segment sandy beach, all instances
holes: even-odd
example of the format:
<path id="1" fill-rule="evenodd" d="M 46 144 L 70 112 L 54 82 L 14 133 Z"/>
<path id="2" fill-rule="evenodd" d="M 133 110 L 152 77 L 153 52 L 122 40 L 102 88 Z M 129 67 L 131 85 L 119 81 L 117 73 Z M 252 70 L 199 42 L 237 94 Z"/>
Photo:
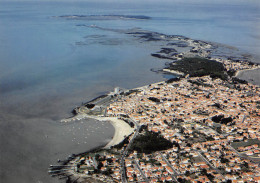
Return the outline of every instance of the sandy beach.
<path id="1" fill-rule="evenodd" d="M 126 136 L 128 136 L 132 133 L 134 132 L 135 128 L 131 128 L 129 124 L 126 123 L 126 122 L 115 117 L 103 117 L 93 116 L 85 114 L 80 114 L 68 119 L 64 119 L 60 121 L 63 122 L 68 122 L 82 119 L 86 118 L 90 118 L 101 121 L 107 121 L 111 122 L 111 123 L 115 129 L 115 132 L 113 138 L 113 139 L 103 148 L 108 149 L 113 146 L 118 144 L 124 140 Z"/>
<path id="2" fill-rule="evenodd" d="M 115 129 L 115 133 L 112 140 L 103 148 L 108 149 L 113 146 L 120 143 L 121 142 L 125 139 L 125 137 L 129 135 L 134 132 L 134 128 L 132 128 L 125 122 L 124 121 L 114 117 L 105 117 L 101 120 L 110 121 L 112 125 L 113 125 Z"/>

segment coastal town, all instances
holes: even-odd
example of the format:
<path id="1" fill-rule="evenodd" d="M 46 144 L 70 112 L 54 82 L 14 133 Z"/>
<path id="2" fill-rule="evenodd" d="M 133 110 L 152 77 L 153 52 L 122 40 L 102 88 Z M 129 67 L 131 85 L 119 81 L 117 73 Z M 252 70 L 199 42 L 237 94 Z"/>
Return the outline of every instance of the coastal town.
<path id="1" fill-rule="evenodd" d="M 133 128 L 131 135 L 125 136 L 125 140 L 118 145 L 112 146 L 108 149 L 103 149 L 78 156 L 66 165 L 72 167 L 69 171 L 71 175 L 83 180 L 90 178 L 104 182 L 210 182 L 260 182 L 260 127 L 259 123 L 260 115 L 260 87 L 237 79 L 225 80 L 214 78 L 208 75 L 200 77 L 193 77 L 187 76 L 149 85 L 119 94 L 113 93 L 114 98 L 110 104 L 106 106 L 105 112 L 98 115 L 120 119 Z M 170 142 L 172 146 L 167 149 L 145 153 L 137 149 L 130 148 L 135 142 L 136 137 L 149 132 L 154 133 Z M 237 71 L 259 67 L 241 62 L 232 62 L 228 60 L 217 60 L 223 63 L 227 71 L 232 69 Z M 82 109 L 77 111 L 82 115 L 87 112 Z"/>
<path id="2" fill-rule="evenodd" d="M 103 121 L 110 121 L 115 128 L 114 138 L 103 148 L 71 157 L 61 165 L 51 166 L 49 172 L 53 176 L 64 178 L 69 182 L 175 182 L 183 183 L 226 182 L 249 182 L 260 183 L 260 87 L 237 78 L 240 71 L 259 69 L 259 65 L 248 61 L 247 56 L 229 56 L 217 53 L 218 46 L 213 44 L 180 36 L 169 36 L 153 32 L 137 30 L 128 33 L 143 41 L 149 41 L 153 40 L 166 42 L 168 46 L 151 55 L 156 58 L 174 60 L 159 72 L 174 74 L 178 76 L 168 80 L 133 89 L 127 90 L 116 88 L 114 92 L 96 98 L 73 110 L 75 116 L 61 121 L 66 122 L 88 118 L 92 118 Z"/>
<path id="3" fill-rule="evenodd" d="M 141 125 L 146 125 L 149 131 L 158 132 L 164 137 L 177 145 L 170 149 L 150 155 L 141 155 L 140 159 L 137 157 L 136 152 L 130 154 L 126 165 L 127 169 L 127 174 L 129 181 L 143 181 L 148 178 L 151 182 L 169 181 L 182 179 L 193 182 L 224 182 L 228 180 L 240 182 L 252 181 L 258 182 L 260 178 L 260 173 L 259 162 L 260 158 L 259 139 L 259 119 L 260 115 L 259 104 L 259 88 L 251 84 L 238 85 L 240 90 L 228 88 L 224 82 L 218 79 L 213 81 L 208 75 L 204 77 L 184 79 L 173 84 L 169 84 L 163 83 L 152 85 L 140 92 L 129 96 L 109 106 L 108 115 L 119 116 L 123 114 L 127 114 Z M 137 160 L 145 176 L 138 176 L 140 172 L 133 162 Z M 156 104 L 148 98 L 153 97 L 157 98 L 161 101 Z M 200 86 L 193 83 L 199 80 L 204 85 Z M 133 177 L 137 177 L 142 180 L 134 180 Z M 159 162 L 157 163 L 150 163 L 153 161 Z"/>
<path id="4" fill-rule="evenodd" d="M 86 0 L 0 0 L 0 145 L 0 183 L 232 183 L 260 183 L 260 0 Z"/>

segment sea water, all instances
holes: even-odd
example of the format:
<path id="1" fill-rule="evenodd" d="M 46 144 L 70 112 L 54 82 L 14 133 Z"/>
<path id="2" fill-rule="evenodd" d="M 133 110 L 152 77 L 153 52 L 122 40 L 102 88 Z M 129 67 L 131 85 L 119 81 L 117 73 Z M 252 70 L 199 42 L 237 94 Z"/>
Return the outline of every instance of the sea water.
<path id="1" fill-rule="evenodd" d="M 113 127 L 108 123 L 91 120 L 84 120 L 66 124 L 59 123 L 60 119 L 69 117 L 73 108 L 99 95 L 109 92 L 115 87 L 131 88 L 163 80 L 168 77 L 158 73 L 151 72 L 150 68 L 162 68 L 166 62 L 152 57 L 149 54 L 156 51 L 161 47 L 160 43 L 141 43 L 134 38 L 116 31 L 108 31 L 108 29 L 121 30 L 129 29 L 138 27 L 146 30 L 175 35 L 182 35 L 196 39 L 221 43 L 237 47 L 242 50 L 259 56 L 260 38 L 259 24 L 260 14 L 258 1 L 217 1 L 209 2 L 205 0 L 197 1 L 153 1 L 148 3 L 135 1 L 127 2 L 111 1 L 107 2 L 69 1 L 46 2 L 42 1 L 32 2 L 25 1 L 11 2 L 0 0 L 0 148 L 0 182 L 10 183 L 17 182 L 23 183 L 34 182 L 59 182 L 59 180 L 49 176 L 47 172 L 49 164 L 56 164 L 58 159 L 64 159 L 70 155 L 84 152 L 99 146 L 103 146 L 112 138 L 114 131 Z M 150 17 L 150 19 L 122 19 L 118 18 L 106 19 L 73 19 L 59 18 L 63 15 L 142 15 Z M 103 27 L 107 29 L 95 29 L 93 26 Z"/>

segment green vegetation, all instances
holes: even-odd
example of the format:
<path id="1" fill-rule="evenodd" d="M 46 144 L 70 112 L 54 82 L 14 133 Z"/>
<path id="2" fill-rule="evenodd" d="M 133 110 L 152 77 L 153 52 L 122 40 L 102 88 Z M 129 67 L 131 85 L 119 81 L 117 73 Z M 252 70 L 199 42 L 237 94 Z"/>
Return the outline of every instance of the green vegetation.
<path id="1" fill-rule="evenodd" d="M 234 77 L 233 79 L 232 77 L 232 82 L 235 84 L 245 84 L 249 83 L 245 80 L 244 80 Z"/>
<path id="2" fill-rule="evenodd" d="M 186 74 L 190 74 L 191 77 L 198 77 L 202 76 L 209 75 L 213 78 L 219 78 L 223 80 L 226 80 L 228 76 L 225 72 L 225 69 L 222 63 L 216 61 L 198 57 L 195 57 L 191 58 L 183 58 L 182 60 L 175 62 L 167 68 L 171 70 L 176 70 L 182 72 Z"/>
<path id="3" fill-rule="evenodd" d="M 132 89 L 124 93 L 121 94 L 127 96 L 133 93 L 139 93 L 141 91 L 137 89 Z"/>
<path id="4" fill-rule="evenodd" d="M 211 119 L 213 122 L 223 124 L 227 124 L 232 122 L 234 120 L 230 117 L 224 118 L 224 115 L 215 115 L 217 116 L 213 116 Z"/>
<path id="5" fill-rule="evenodd" d="M 159 103 L 160 101 L 160 99 L 153 97 L 149 97 L 148 99 L 154 102 Z"/>
<path id="6" fill-rule="evenodd" d="M 189 80 L 187 81 L 193 84 L 195 84 L 199 86 L 209 87 L 213 87 L 212 86 L 211 84 L 203 83 L 205 82 L 201 79 L 197 79 L 199 80 Z"/>
<path id="7" fill-rule="evenodd" d="M 180 78 L 175 77 L 177 78 L 172 78 L 167 80 L 166 82 L 167 84 L 175 82 L 180 80 Z"/>
<path id="8" fill-rule="evenodd" d="M 162 136 L 161 134 L 153 132 L 147 131 L 146 131 L 142 134 L 141 134 L 135 138 L 130 148 L 130 151 L 136 150 L 139 153 L 144 153 L 149 154 L 153 152 L 158 151 L 165 150 L 173 147 L 173 144 Z"/>

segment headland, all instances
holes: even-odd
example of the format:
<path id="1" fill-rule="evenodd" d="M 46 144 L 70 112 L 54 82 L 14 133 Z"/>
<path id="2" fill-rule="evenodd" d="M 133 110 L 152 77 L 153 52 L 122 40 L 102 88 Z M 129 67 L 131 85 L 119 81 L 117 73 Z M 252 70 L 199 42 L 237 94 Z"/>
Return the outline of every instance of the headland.
<path id="1" fill-rule="evenodd" d="M 128 31 L 123 32 L 133 36 L 140 41 L 161 41 L 166 45 L 159 51 L 151 55 L 158 58 L 171 60 L 165 68 L 155 71 L 160 72 L 174 73 L 174 77 L 168 80 L 133 89 L 127 90 L 116 88 L 114 92 L 97 98 L 73 110 L 75 117 L 61 121 L 66 122 L 87 117 L 91 117 L 100 120 L 110 120 L 116 129 L 114 137 L 104 148 L 85 154 L 78 155 L 59 167 L 51 167 L 50 173 L 55 176 L 64 177 L 75 182 L 87 182 L 90 178 L 101 182 L 229 182 L 234 180 L 243 182 L 247 181 L 258 182 L 260 178 L 260 128 L 259 124 L 260 114 L 260 87 L 237 78 L 237 73 L 244 70 L 257 69 L 260 65 L 250 62 L 249 56 L 221 54 L 218 53 L 219 44 L 192 39 L 181 36 L 171 36 L 142 30 Z"/>

